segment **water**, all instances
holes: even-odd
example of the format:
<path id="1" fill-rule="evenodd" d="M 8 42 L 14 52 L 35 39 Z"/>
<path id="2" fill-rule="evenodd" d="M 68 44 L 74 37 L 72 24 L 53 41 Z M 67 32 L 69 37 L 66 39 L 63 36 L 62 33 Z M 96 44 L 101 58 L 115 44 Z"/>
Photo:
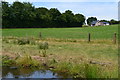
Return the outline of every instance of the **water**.
<path id="1" fill-rule="evenodd" d="M 12 69 L 8 67 L 4 67 L 2 71 L 2 78 L 64 78 L 62 76 L 58 75 L 58 74 L 53 72 L 49 70 L 45 70 L 31 69 Z"/>

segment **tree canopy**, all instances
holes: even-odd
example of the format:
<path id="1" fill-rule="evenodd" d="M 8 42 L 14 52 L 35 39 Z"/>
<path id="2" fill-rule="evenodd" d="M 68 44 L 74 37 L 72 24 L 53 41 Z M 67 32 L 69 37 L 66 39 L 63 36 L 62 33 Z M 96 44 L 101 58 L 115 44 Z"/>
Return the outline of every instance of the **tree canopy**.
<path id="1" fill-rule="evenodd" d="M 2 2 L 2 12 L 3 12 L 2 16 L 3 28 L 50 28 L 57 27 L 55 28 L 62 27 L 81 27 L 85 22 L 85 16 L 81 14 L 74 14 L 71 10 L 67 10 L 63 13 L 62 13 L 56 8 L 46 9 L 48 8 L 43 7 L 35 8 L 31 3 L 27 2 L 22 2 L 16 1 L 14 2 L 12 3 L 14 4 L 10 4 L 7 2 Z"/>
<path id="2" fill-rule="evenodd" d="M 91 22 L 96 21 L 97 21 L 97 18 L 95 17 L 89 17 L 87 20 L 87 24 L 90 25 L 91 25 Z"/>

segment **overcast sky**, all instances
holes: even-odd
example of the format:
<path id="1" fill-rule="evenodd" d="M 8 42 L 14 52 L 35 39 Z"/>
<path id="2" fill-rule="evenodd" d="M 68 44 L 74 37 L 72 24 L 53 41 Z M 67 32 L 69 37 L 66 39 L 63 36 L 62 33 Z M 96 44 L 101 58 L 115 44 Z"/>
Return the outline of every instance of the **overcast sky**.
<path id="1" fill-rule="evenodd" d="M 66 10 L 72 10 L 74 14 L 78 13 L 82 14 L 86 16 L 86 18 L 93 16 L 93 17 L 97 17 L 99 20 L 104 19 L 108 20 L 115 19 L 117 20 L 118 18 L 118 1 L 120 0 L 17 0 L 23 2 L 23 1 L 26 2 L 30 2 L 36 7 L 45 7 L 49 9 L 52 8 L 57 8 L 61 11 L 59 12 L 64 12 Z M 11 3 L 14 1 L 17 1 L 15 0 L 4 0 Z"/>

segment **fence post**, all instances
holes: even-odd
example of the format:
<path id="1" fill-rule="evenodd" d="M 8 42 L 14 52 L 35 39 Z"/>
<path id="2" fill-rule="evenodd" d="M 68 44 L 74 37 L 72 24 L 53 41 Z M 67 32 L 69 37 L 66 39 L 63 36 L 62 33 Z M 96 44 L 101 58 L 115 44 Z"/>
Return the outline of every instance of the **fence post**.
<path id="1" fill-rule="evenodd" d="M 91 38 L 91 34 L 89 32 L 88 37 L 88 42 L 92 41 L 90 40 Z"/>
<path id="2" fill-rule="evenodd" d="M 42 35 L 40 31 L 39 34 L 39 38 L 42 38 Z"/>
<path id="3" fill-rule="evenodd" d="M 113 39 L 113 43 L 116 44 L 116 33 L 114 33 Z"/>

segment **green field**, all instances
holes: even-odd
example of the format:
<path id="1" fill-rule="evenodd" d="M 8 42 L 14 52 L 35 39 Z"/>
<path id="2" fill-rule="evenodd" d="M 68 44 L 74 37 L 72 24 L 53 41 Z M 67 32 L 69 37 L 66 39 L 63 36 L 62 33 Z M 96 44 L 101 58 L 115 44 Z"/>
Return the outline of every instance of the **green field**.
<path id="1" fill-rule="evenodd" d="M 105 26 L 93 27 L 77 28 L 41 28 L 25 29 L 3 29 L 2 31 L 2 35 L 4 36 L 8 36 L 23 37 L 27 37 L 25 36 L 34 37 L 38 37 L 40 31 L 42 33 L 42 37 L 45 38 L 51 38 L 66 39 L 87 39 L 88 35 L 88 33 L 92 33 L 91 34 L 92 39 L 107 39 L 111 40 L 113 36 L 113 35 L 115 32 L 118 33 L 118 25 L 112 25 L 108 26 Z"/>
<path id="2" fill-rule="evenodd" d="M 3 39 L 2 46 L 2 50 L 3 56 L 7 56 L 6 55 L 14 59 L 15 59 L 16 64 L 21 66 L 21 64 L 24 65 L 26 65 L 31 59 L 29 59 L 25 57 L 22 57 L 28 55 L 32 57 L 32 59 L 36 60 L 40 63 L 41 66 L 43 63 L 53 67 L 55 68 L 51 70 L 60 73 L 65 73 L 70 76 L 74 77 L 91 78 L 117 78 L 118 76 L 118 44 L 113 44 L 112 40 L 113 38 L 113 34 L 116 33 L 118 34 L 118 25 L 111 25 L 109 26 L 87 27 L 81 28 L 48 28 L 20 29 L 3 29 L 2 31 Z M 39 46 L 46 41 L 49 45 L 49 47 L 46 51 L 46 53 L 43 53 Z M 22 45 L 18 44 L 20 38 L 23 42 L 25 38 L 30 40 L 30 43 Z M 85 41 L 81 42 L 83 40 L 87 40 L 88 34 L 89 33 L 91 33 L 91 38 L 93 41 L 89 43 Z M 39 32 L 43 33 L 42 34 L 42 39 L 39 38 Z M 33 61 L 32 63 L 33 60 L 32 60 L 30 65 L 35 65 Z M 33 38 L 28 38 L 30 37 L 35 37 Z M 59 40 L 54 40 L 54 39 L 58 39 Z M 74 41 L 74 40 L 78 40 L 79 41 Z M 93 63 L 91 63 L 92 60 Z M 96 64 L 94 64 L 95 61 Z M 103 42 L 98 42 L 101 41 Z M 4 61 L 7 62 L 9 61 Z M 11 35 L 11 39 L 10 37 Z"/>

